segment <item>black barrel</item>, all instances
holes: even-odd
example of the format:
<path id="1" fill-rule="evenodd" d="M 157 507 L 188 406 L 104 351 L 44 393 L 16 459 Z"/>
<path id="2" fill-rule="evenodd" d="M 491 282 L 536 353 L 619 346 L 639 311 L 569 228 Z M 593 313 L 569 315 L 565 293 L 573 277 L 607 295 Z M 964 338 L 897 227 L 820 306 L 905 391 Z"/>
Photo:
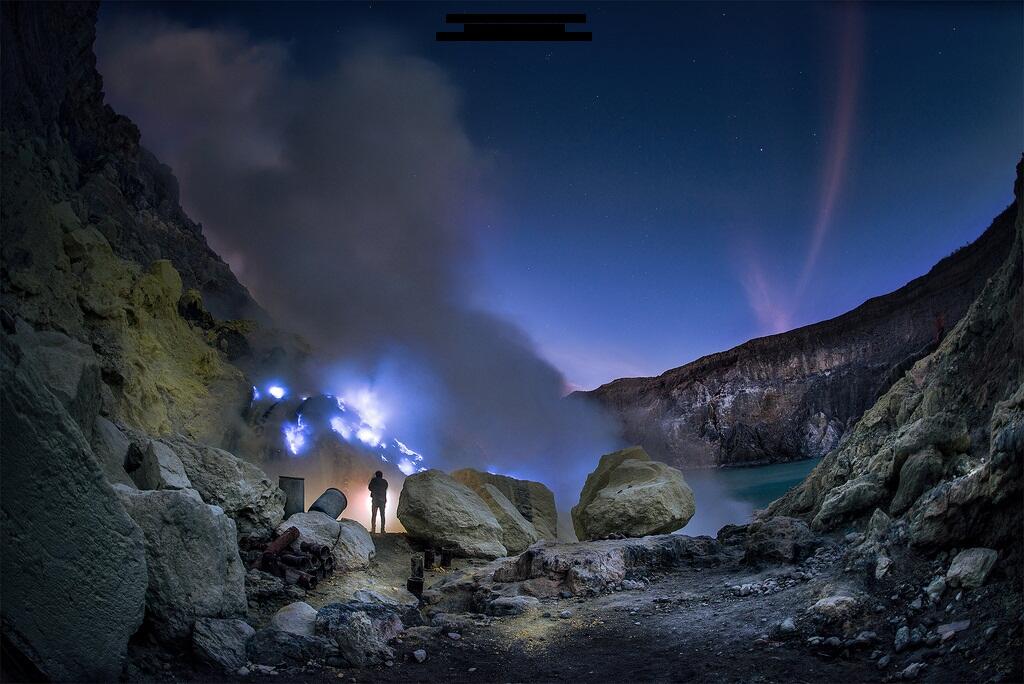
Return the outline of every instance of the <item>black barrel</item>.
<path id="1" fill-rule="evenodd" d="M 338 489 L 333 487 L 328 489 L 310 506 L 309 511 L 316 511 L 324 513 L 333 519 L 337 519 L 345 509 L 347 505 L 347 497 Z"/>
<path id="2" fill-rule="evenodd" d="M 285 520 L 295 513 L 300 513 L 304 511 L 304 479 L 300 478 L 284 476 L 279 476 L 279 488 L 284 491 L 286 498 L 284 513 Z"/>

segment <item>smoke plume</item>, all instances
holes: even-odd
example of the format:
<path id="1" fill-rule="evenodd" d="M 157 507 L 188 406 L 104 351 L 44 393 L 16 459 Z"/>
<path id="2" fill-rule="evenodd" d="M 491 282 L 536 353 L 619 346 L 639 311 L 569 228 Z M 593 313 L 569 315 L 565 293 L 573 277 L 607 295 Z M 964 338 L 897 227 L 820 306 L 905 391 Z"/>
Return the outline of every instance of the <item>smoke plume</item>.
<path id="1" fill-rule="evenodd" d="M 564 381 L 557 369 L 537 355 L 529 339 L 512 324 L 469 305 L 475 280 L 476 244 L 488 212 L 486 155 L 471 142 L 459 117 L 459 93 L 441 67 L 391 46 L 350 45 L 314 77 L 298 77 L 287 46 L 228 30 L 200 30 L 156 19 L 101 25 L 96 49 L 111 104 L 140 124 L 144 144 L 172 167 L 181 182 L 184 209 L 201 222 L 211 243 L 281 327 L 297 331 L 312 342 L 322 363 L 314 372 L 322 384 L 302 391 L 339 393 L 356 384 L 377 394 L 390 430 L 428 457 L 427 464 L 448 469 L 465 465 L 541 480 L 557 491 L 561 505 L 572 504 L 582 480 L 601 454 L 616 446 L 613 428 L 593 408 L 563 399 Z"/>

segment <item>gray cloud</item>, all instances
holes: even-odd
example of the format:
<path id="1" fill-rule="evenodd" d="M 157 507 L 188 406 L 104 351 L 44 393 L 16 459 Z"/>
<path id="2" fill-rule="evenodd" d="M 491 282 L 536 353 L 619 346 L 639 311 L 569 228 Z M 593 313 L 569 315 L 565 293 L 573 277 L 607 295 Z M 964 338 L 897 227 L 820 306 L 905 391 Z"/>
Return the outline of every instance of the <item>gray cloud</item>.
<path id="1" fill-rule="evenodd" d="M 548 481 L 568 504 L 599 455 L 616 445 L 609 424 L 591 408 L 561 399 L 565 383 L 559 371 L 537 355 L 529 339 L 516 326 L 468 305 L 474 281 L 476 235 L 490 206 L 485 196 L 486 156 L 471 143 L 459 118 L 459 92 L 438 65 L 392 48 L 357 46 L 341 55 L 333 67 L 312 79 L 296 77 L 285 45 L 255 41 L 240 32 L 201 30 L 156 21 L 102 25 L 97 48 L 111 103 L 140 124 L 144 143 L 173 168 L 181 181 L 184 208 L 205 225 L 210 241 L 282 326 L 298 331 L 314 343 L 325 362 L 319 373 L 328 385 L 362 372 L 384 394 L 395 424 L 411 431 L 436 465 L 488 467 Z M 337 391 L 330 385 L 311 390 Z"/>

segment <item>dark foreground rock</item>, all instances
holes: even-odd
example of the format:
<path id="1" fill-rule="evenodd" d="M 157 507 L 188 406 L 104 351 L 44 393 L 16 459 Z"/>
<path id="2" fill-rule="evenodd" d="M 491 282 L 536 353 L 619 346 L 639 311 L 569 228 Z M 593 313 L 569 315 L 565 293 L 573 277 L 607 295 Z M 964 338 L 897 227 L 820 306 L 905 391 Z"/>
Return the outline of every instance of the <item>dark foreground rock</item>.
<path id="1" fill-rule="evenodd" d="M 3 515 L 2 538 L 2 607 L 5 668 L 10 666 L 14 677 L 42 676 L 54 680 L 116 680 L 121 673 L 128 640 L 142 622 L 147 576 L 142 532 L 125 511 L 105 478 L 79 425 L 58 398 L 46 390 L 43 377 L 33 366 L 32 359 L 5 337 L 0 360 L 0 450 L 3 454 L 0 499 Z M 19 673 L 14 658 L 21 660 L 25 670 Z"/>

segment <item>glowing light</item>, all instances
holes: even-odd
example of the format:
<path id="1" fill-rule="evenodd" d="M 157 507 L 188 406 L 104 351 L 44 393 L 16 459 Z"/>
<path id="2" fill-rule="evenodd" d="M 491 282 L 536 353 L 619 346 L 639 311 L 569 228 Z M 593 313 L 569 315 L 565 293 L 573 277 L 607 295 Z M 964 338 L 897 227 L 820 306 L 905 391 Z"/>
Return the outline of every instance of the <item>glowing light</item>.
<path id="1" fill-rule="evenodd" d="M 356 433 L 356 437 L 365 444 L 372 447 L 376 447 L 380 442 L 381 437 L 380 433 L 374 431 L 372 428 L 363 426 L 359 428 Z"/>
<path id="2" fill-rule="evenodd" d="M 412 462 L 419 462 L 423 460 L 423 456 L 417 452 L 411 449 L 398 439 L 393 439 L 394 442 L 402 454 L 411 458 Z"/>
<path id="3" fill-rule="evenodd" d="M 330 420 L 331 429 L 347 441 L 352 437 L 352 429 L 350 425 L 339 416 L 334 416 Z"/>
<path id="4" fill-rule="evenodd" d="M 302 419 L 301 415 L 298 415 L 296 424 L 285 423 L 283 427 L 283 431 L 287 445 L 292 454 L 297 455 L 306 443 L 306 427 Z"/>
<path id="5" fill-rule="evenodd" d="M 397 466 L 402 473 L 408 476 L 413 474 L 417 468 L 414 464 L 409 458 L 403 458 L 398 461 Z"/>
<path id="6" fill-rule="evenodd" d="M 349 405 L 357 411 L 363 423 L 376 430 L 380 430 L 385 427 L 383 410 L 373 392 L 364 389 L 351 394 L 347 394 L 339 400 L 339 408 L 345 409 Z"/>
<path id="7" fill-rule="evenodd" d="M 259 400 L 260 396 L 261 396 L 259 391 L 257 387 L 253 386 L 252 388 L 253 394 L 252 400 L 255 401 Z"/>
<path id="8" fill-rule="evenodd" d="M 280 400 L 285 396 L 286 392 L 285 388 L 277 385 L 272 385 L 267 388 L 267 392 L 274 398 Z"/>

